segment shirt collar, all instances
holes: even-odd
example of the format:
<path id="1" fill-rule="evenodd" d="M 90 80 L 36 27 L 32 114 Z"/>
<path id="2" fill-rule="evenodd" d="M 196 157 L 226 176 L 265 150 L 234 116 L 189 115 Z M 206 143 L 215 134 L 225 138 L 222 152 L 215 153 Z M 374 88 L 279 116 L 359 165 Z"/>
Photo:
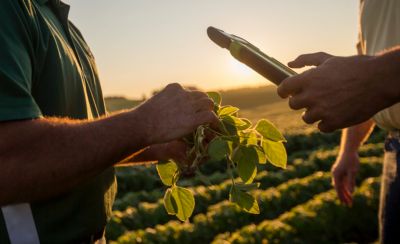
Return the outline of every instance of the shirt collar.
<path id="1" fill-rule="evenodd" d="M 48 2 L 50 2 L 56 6 L 63 5 L 67 5 L 60 0 L 35 0 L 41 5 L 43 5 L 47 3 Z"/>
<path id="2" fill-rule="evenodd" d="M 41 5 L 43 5 L 47 3 L 49 1 L 47 0 L 35 0 Z"/>
<path id="3" fill-rule="evenodd" d="M 34 0 L 37 2 L 41 5 L 43 5 L 49 2 L 56 10 L 58 15 L 59 14 L 62 18 L 68 19 L 68 16 L 70 7 L 69 5 L 64 3 L 63 1 L 59 0 Z"/>

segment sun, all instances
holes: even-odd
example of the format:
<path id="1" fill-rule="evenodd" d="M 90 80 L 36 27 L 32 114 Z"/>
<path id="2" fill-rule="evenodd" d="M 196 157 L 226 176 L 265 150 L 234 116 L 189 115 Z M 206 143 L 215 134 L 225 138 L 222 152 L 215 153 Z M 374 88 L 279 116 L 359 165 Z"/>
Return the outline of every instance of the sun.
<path id="1" fill-rule="evenodd" d="M 252 75 L 254 71 L 250 68 L 244 64 L 233 58 L 232 57 L 229 61 L 229 65 L 231 70 L 232 70 L 234 74 L 243 77 L 248 77 Z"/>

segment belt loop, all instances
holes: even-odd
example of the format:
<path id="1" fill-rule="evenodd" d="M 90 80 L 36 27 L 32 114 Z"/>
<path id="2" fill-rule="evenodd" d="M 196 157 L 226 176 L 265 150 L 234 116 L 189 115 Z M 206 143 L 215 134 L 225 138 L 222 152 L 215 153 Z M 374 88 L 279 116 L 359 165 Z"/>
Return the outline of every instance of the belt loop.
<path id="1" fill-rule="evenodd" d="M 399 130 L 395 130 L 393 131 L 389 131 L 388 135 L 385 141 L 385 151 L 392 152 L 396 151 L 396 155 L 400 153 L 400 132 Z"/>

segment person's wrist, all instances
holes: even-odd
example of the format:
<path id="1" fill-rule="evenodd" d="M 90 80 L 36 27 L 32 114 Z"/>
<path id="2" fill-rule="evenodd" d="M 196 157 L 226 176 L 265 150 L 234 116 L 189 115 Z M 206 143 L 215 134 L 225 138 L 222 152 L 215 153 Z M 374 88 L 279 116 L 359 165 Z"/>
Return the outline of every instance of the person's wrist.
<path id="1" fill-rule="evenodd" d="M 359 156 L 358 154 L 358 150 L 348 149 L 340 152 L 338 156 L 338 161 L 343 164 L 350 164 L 352 165 L 357 164 Z"/>
<path id="2" fill-rule="evenodd" d="M 400 64 L 400 49 L 399 49 L 379 55 L 375 56 L 371 56 L 368 61 L 367 68 L 369 74 L 368 75 L 373 78 L 378 88 L 384 95 L 387 101 L 389 101 L 393 104 L 400 101 L 400 89 L 398 88 L 399 84 L 400 70 L 399 68 Z"/>
<path id="3" fill-rule="evenodd" d="M 144 147 L 150 146 L 151 145 L 158 144 L 158 141 L 156 137 L 154 137 L 155 127 L 153 123 L 154 123 L 154 119 L 152 119 L 150 115 L 139 106 L 139 107 L 128 112 L 129 120 L 128 118 L 128 123 L 130 123 L 130 131 L 135 132 L 133 136 L 135 136 L 141 143 Z"/>
<path id="4" fill-rule="evenodd" d="M 352 149 L 345 149 L 347 150 L 343 150 L 340 154 L 341 156 L 345 156 L 347 157 L 351 156 L 353 157 L 358 156 L 358 150 Z"/>

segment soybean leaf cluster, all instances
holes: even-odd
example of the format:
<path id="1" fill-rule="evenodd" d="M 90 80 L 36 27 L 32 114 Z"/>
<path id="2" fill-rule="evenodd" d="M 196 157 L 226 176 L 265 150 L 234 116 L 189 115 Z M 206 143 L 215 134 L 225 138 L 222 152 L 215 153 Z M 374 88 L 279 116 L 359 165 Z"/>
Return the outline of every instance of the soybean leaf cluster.
<path id="1" fill-rule="evenodd" d="M 232 183 L 229 196 L 229 200 L 244 211 L 253 214 L 259 214 L 260 210 L 257 200 L 249 192 L 257 188 L 261 185 L 254 181 L 258 169 L 257 165 L 269 163 L 277 167 L 286 168 L 287 158 L 287 154 L 283 143 L 286 141 L 282 134 L 272 123 L 265 119 L 259 120 L 254 127 L 248 119 L 238 117 L 239 108 L 232 106 L 222 106 L 220 93 L 215 92 L 209 92 L 208 95 L 214 102 L 214 112 L 218 115 L 219 121 L 219 128 L 213 128 L 209 125 L 200 125 L 193 134 L 184 139 L 190 149 L 187 151 L 187 157 L 191 163 L 176 162 L 172 160 L 157 163 L 157 171 L 159 176 L 164 185 L 168 186 L 164 196 L 164 206 L 169 215 L 175 215 L 180 221 L 186 221 L 192 214 L 195 206 L 195 202 L 193 194 L 190 190 L 180 186 L 177 184 L 180 177 L 185 174 L 195 172 L 207 185 L 207 177 L 202 174 L 199 169 L 199 165 L 204 161 L 215 162 L 225 161 L 227 172 L 231 179 Z M 235 175 L 239 176 L 237 179 Z"/>

